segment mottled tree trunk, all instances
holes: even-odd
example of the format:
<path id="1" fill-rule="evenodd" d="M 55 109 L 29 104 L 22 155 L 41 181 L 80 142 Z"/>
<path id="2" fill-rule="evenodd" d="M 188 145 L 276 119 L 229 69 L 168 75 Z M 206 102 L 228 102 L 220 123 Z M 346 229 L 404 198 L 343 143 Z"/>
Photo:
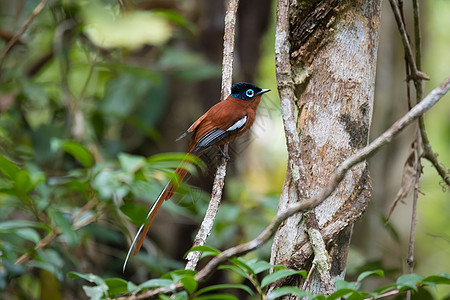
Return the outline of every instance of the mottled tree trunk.
<path id="1" fill-rule="evenodd" d="M 291 171 L 293 164 L 290 162 L 279 205 L 280 210 L 292 203 L 300 201 L 317 193 L 342 161 L 367 144 L 372 116 L 381 0 L 363 1 L 345 1 L 330 0 L 320 1 L 278 1 L 278 18 L 282 17 L 282 4 L 289 5 L 289 49 L 278 48 L 277 57 L 289 50 L 290 71 L 277 74 L 278 86 L 292 88 L 295 95 L 296 121 L 301 168 Z M 282 264 L 289 268 L 310 270 L 315 256 L 314 268 L 306 284 L 302 278 L 293 278 L 278 285 L 295 285 L 313 292 L 328 294 L 333 291 L 335 281 L 344 277 L 348 251 L 354 222 L 362 215 L 370 200 L 371 186 L 366 163 L 361 163 L 349 171 L 334 193 L 320 205 L 307 214 L 293 216 L 280 226 L 273 243 L 271 260 L 273 264 Z M 327 252 L 321 251 L 320 242 L 314 236 L 314 232 L 320 232 Z M 284 32 L 278 21 L 277 43 L 281 42 Z M 282 98 L 282 106 L 286 105 L 286 100 Z M 277 64 L 277 73 L 281 70 Z"/>

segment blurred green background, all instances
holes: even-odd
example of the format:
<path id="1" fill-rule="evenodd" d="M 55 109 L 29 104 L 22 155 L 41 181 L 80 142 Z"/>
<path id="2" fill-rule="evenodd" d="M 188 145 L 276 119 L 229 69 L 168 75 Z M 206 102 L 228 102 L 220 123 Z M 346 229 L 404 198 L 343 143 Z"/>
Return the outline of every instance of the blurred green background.
<path id="1" fill-rule="evenodd" d="M 69 279 L 66 272 L 94 273 L 104 278 L 119 277 L 139 283 L 174 269 L 184 268 L 183 255 L 190 247 L 206 208 L 218 158 L 215 151 L 207 152 L 198 167 L 172 200 L 165 203 L 149 233 L 143 252 L 131 260 L 124 274 L 121 269 L 130 241 L 152 202 L 184 155 L 187 139 L 175 143 L 175 139 L 205 111 L 219 100 L 224 10 L 223 1 L 194 0 L 118 1 L 100 1 L 52 0 L 37 16 L 25 33 L 1 62 L 0 101 L 0 289 L 6 299 L 79 299 L 83 297 L 82 281 Z M 209 244 L 222 250 L 255 237 L 275 214 L 286 168 L 286 153 L 275 79 L 274 55 L 275 11 L 273 1 L 242 1 L 239 11 L 235 59 L 234 82 L 248 81 L 273 91 L 263 98 L 252 131 L 232 144 L 224 197 Z M 414 132 L 412 127 L 369 161 L 374 189 L 372 202 L 361 221 L 356 224 L 348 266 L 349 279 L 363 270 L 382 268 L 387 272 L 386 282 L 405 272 L 411 214 L 411 199 L 396 209 L 389 226 L 384 226 L 384 221 L 401 183 L 402 170 Z M 450 211 L 449 192 L 433 168 L 425 160 L 419 199 L 416 239 L 416 273 L 427 275 L 450 271 Z M 371 140 L 407 111 L 403 50 L 388 2 L 383 3 L 376 90 Z M 450 74 L 450 51 L 450 1 L 431 0 L 422 2 L 423 69 L 431 78 L 425 87 L 428 92 Z M 450 102 L 448 94 L 424 117 L 433 148 L 445 165 L 450 167 Z M 28 0 L 8 1 L 0 1 L 0 49 L 20 29 L 39 1 Z M 270 244 L 247 256 L 270 260 Z M 218 272 L 211 282 L 234 281 L 227 273 Z M 412 20 L 409 0 L 405 2 L 406 20 Z M 437 291 L 440 298 L 450 292 L 443 287 Z M 13 264 L 19 258 L 22 264 Z"/>

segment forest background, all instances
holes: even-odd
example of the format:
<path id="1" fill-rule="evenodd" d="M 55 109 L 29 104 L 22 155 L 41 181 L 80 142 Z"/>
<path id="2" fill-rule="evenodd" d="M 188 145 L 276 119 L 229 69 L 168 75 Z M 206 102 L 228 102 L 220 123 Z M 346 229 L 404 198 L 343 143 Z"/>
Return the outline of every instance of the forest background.
<path id="1" fill-rule="evenodd" d="M 67 278 L 67 272 L 93 273 L 105 277 L 119 277 L 138 283 L 185 266 L 182 257 L 189 249 L 208 202 L 217 159 L 215 152 L 207 153 L 203 169 L 192 176 L 173 201 L 167 202 L 152 228 L 146 250 L 151 254 L 138 254 L 123 275 L 121 269 L 131 237 L 172 170 L 184 156 L 168 152 L 183 152 L 186 142 L 173 142 L 196 118 L 219 100 L 224 10 L 222 1 L 121 1 L 49 1 L 11 50 L 1 54 L 0 123 L 1 176 L 0 181 L 0 232 L 2 263 L 0 287 L 7 297 L 42 298 L 47 293 L 63 299 L 78 299 L 83 282 Z M 285 141 L 276 89 L 274 58 L 275 15 L 272 1 L 242 1 L 238 17 L 234 81 L 249 81 L 273 91 L 262 101 L 252 132 L 232 145 L 224 198 L 208 244 L 222 250 L 252 238 L 275 216 L 286 167 Z M 396 209 L 389 224 L 383 224 L 401 184 L 402 172 L 414 127 L 409 129 L 369 161 L 374 190 L 370 206 L 355 228 L 347 269 L 348 278 L 368 269 L 384 269 L 387 280 L 405 272 L 411 209 L 409 199 Z M 450 270 L 450 248 L 449 191 L 431 166 L 426 163 L 421 181 L 416 232 L 416 272 L 423 275 L 436 274 Z M 371 136 L 375 138 L 407 110 L 403 50 L 389 5 L 385 0 L 382 12 L 374 111 Z M 450 2 L 443 0 L 422 2 L 423 48 L 423 69 L 432 79 L 427 82 L 425 94 L 448 76 L 450 44 L 449 28 Z M 424 117 L 430 140 L 443 165 L 450 166 L 450 103 L 448 95 Z M 24 24 L 39 1 L 0 1 L 1 49 Z M 270 243 L 251 255 L 268 261 L 270 255 Z M 117 26 L 110 26 L 120 10 L 130 12 Z M 222 271 L 215 278 L 217 282 L 239 280 Z M 438 289 L 438 298 L 449 294 L 449 288 Z"/>

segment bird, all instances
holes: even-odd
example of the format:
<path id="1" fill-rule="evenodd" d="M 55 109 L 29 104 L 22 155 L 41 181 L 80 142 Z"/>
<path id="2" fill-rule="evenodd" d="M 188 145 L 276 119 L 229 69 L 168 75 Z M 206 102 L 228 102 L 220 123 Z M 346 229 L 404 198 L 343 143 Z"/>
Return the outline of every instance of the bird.
<path id="1" fill-rule="evenodd" d="M 219 102 L 213 106 L 204 114 L 193 123 L 177 140 L 184 138 L 187 134 L 192 134 L 189 143 L 187 153 L 191 155 L 200 156 L 205 151 L 213 146 L 217 146 L 220 152 L 225 158 L 229 159 L 228 155 L 224 153 L 220 146 L 231 141 L 247 132 L 251 127 L 255 121 L 256 111 L 260 102 L 262 95 L 270 91 L 270 89 L 262 89 L 253 84 L 246 82 L 240 82 L 232 85 L 231 90 L 231 94 L 224 100 Z M 161 192 L 152 206 L 147 216 L 146 221 L 139 229 L 131 245 L 126 258 L 123 269 L 124 270 L 133 248 L 136 243 L 134 255 L 138 253 L 144 241 L 148 231 L 155 217 L 163 202 L 171 198 L 188 172 L 187 169 L 188 160 L 183 160 L 175 171 L 174 175 Z"/>

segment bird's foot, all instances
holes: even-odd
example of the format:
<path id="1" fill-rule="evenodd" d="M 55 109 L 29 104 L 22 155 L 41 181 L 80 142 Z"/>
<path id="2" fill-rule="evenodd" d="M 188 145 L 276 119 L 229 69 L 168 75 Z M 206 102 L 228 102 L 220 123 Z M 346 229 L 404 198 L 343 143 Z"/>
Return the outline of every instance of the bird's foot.
<path id="1" fill-rule="evenodd" d="M 224 152 L 222 148 L 219 146 L 216 147 L 218 148 L 221 155 L 223 157 L 228 160 L 230 159 L 230 156 Z"/>

